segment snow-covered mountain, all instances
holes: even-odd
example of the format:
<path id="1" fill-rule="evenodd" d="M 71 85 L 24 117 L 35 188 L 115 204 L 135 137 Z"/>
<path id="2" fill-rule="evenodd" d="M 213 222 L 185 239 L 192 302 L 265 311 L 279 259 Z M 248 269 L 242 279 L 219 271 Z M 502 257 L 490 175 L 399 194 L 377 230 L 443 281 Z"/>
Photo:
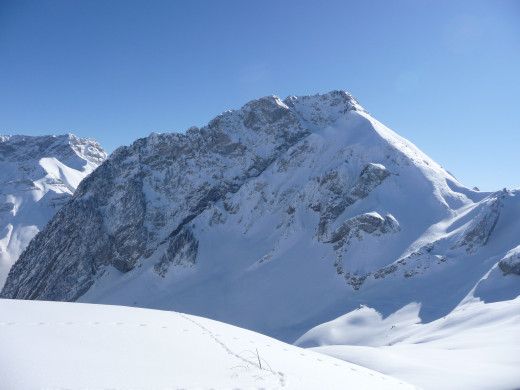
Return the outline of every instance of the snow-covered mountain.
<path id="1" fill-rule="evenodd" d="M 178 313 L 123 307 L 47 302 L 28 302 L 0 299 L 0 390 L 53 389 L 145 389 L 149 390 L 170 389 L 342 389 L 349 388 L 369 390 L 418 390 L 419 388 L 381 373 L 311 351 L 302 349 L 256 333 L 207 319 Z"/>
<path id="2" fill-rule="evenodd" d="M 71 134 L 56 136 L 0 135 L 0 287 L 3 286 L 10 268 L 31 240 L 45 225 L 60 207 L 69 200 L 81 180 L 90 173 L 106 159 L 107 155 L 95 140 L 84 138 L 78 138 Z"/>
<path id="3" fill-rule="evenodd" d="M 271 96 L 250 102 L 237 111 L 226 111 L 201 129 L 191 128 L 184 134 L 154 134 L 119 149 L 80 184 L 71 201 L 61 208 L 41 233 L 30 244 L 12 270 L 0 296 L 10 298 L 94 302 L 178 310 L 230 323 L 292 342 L 312 328 L 366 304 L 386 317 L 413 302 L 421 302 L 419 315 L 425 323 L 444 317 L 468 297 L 489 302 L 516 298 L 520 292 L 520 190 L 485 193 L 468 189 L 418 149 L 377 121 L 346 92 L 336 91 L 321 95 L 281 99 Z"/>

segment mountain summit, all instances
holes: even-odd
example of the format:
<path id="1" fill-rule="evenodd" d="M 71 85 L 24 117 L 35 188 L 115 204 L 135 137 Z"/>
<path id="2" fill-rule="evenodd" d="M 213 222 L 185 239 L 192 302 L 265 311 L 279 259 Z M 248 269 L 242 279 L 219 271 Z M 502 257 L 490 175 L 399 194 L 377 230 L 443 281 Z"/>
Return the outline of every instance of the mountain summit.
<path id="1" fill-rule="evenodd" d="M 10 273 L 0 297 L 106 303 L 178 310 L 227 322 L 291 341 L 311 328 L 366 303 L 387 316 L 413 301 L 421 302 L 421 318 L 430 321 L 448 313 L 463 300 L 476 296 L 491 300 L 511 298 L 517 295 L 520 251 L 520 200 L 519 191 L 480 192 L 468 189 L 408 141 L 379 123 L 346 91 L 334 91 L 327 94 L 280 99 L 274 95 L 249 102 L 239 110 L 226 111 L 201 129 L 191 128 L 184 134 L 152 134 L 114 152 L 104 163 L 80 184 L 71 201 L 59 210 L 43 231 L 35 237 Z"/>
<path id="2" fill-rule="evenodd" d="M 107 156 L 105 152 L 96 141 L 86 138 L 79 138 L 71 134 L 55 136 L 0 135 L 0 286 L 3 286 L 10 268 L 37 232 L 42 229 L 60 207 L 69 200 L 81 180 L 103 162 Z"/>

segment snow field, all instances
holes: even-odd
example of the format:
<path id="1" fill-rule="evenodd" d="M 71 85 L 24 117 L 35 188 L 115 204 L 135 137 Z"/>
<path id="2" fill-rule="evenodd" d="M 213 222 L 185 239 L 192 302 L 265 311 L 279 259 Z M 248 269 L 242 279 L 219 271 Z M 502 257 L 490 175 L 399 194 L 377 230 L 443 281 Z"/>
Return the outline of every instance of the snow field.
<path id="1" fill-rule="evenodd" d="M 520 296 L 513 300 L 490 303 L 485 303 L 476 299 L 468 300 L 446 316 L 427 324 L 418 323 L 418 305 L 412 304 L 384 319 L 375 310 L 364 307 L 311 330 L 298 340 L 299 345 L 317 346 L 312 350 L 367 367 L 421 386 L 425 389 L 482 390 L 510 390 L 520 388 L 520 301 Z"/>
<path id="2" fill-rule="evenodd" d="M 113 306 L 7 300 L 0 300 L 0 350 L 9 352 L 0 356 L 0 389 L 105 389 L 109 388 L 124 389 L 249 389 L 253 388 L 282 389 L 419 389 L 401 381 L 368 369 L 311 351 L 298 348 L 256 333 L 207 319 L 171 312 Z"/>

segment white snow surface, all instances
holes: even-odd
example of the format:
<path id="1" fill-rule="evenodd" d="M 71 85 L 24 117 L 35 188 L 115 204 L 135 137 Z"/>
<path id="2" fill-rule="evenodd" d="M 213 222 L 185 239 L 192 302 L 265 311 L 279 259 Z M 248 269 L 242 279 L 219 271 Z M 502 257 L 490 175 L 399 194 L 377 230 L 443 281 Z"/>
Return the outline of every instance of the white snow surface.
<path id="1" fill-rule="evenodd" d="M 0 135 L 0 290 L 4 284 L 10 269 L 30 241 L 46 224 L 60 207 L 70 198 L 82 179 L 90 173 L 106 159 L 107 155 L 95 140 L 84 138 L 79 138 L 71 134 L 55 136 Z"/>
<path id="2" fill-rule="evenodd" d="M 520 388 L 520 297 L 512 300 L 490 303 L 485 303 L 477 299 L 468 300 L 446 316 L 427 324 L 420 323 L 418 315 L 419 304 L 410 304 L 385 319 L 372 308 L 362 307 L 335 320 L 315 327 L 300 338 L 295 344 L 302 346 L 315 346 L 311 350 L 364 366 L 413 383 L 427 389 L 466 390 L 510 390 Z"/>
<path id="3" fill-rule="evenodd" d="M 405 382 L 363 367 L 284 343 L 253 332 L 204 318 L 173 312 L 90 304 L 0 300 L 0 390 L 58 389 L 162 389 L 347 389 L 369 390 L 392 389 L 420 389 Z"/>

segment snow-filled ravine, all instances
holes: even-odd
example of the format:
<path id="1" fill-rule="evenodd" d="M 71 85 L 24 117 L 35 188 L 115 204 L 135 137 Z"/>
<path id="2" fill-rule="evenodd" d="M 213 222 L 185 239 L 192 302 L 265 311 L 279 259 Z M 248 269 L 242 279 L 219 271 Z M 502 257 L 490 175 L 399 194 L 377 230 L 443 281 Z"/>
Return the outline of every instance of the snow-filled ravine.
<path id="1" fill-rule="evenodd" d="M 372 370 L 312 351 L 293 346 L 253 332 L 204 318 L 174 312 L 90 304 L 0 300 L 0 390 L 56 389 L 260 389 L 356 389 L 361 390 L 400 389 L 420 389 L 415 386 Z"/>

